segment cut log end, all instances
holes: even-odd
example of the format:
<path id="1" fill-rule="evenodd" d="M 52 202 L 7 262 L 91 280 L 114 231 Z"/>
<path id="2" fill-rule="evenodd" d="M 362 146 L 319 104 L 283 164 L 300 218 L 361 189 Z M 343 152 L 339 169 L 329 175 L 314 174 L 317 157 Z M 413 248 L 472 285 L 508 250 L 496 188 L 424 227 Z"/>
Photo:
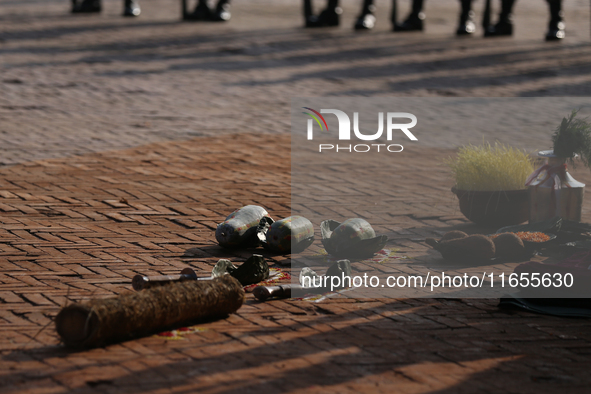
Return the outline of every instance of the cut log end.
<path id="1" fill-rule="evenodd" d="M 96 318 L 93 318 L 92 313 L 89 309 L 83 307 L 79 304 L 74 304 L 67 307 L 63 308 L 57 316 L 55 321 L 56 325 L 56 329 L 65 344 L 69 346 L 76 346 L 83 343 L 90 337 L 96 323 Z"/>

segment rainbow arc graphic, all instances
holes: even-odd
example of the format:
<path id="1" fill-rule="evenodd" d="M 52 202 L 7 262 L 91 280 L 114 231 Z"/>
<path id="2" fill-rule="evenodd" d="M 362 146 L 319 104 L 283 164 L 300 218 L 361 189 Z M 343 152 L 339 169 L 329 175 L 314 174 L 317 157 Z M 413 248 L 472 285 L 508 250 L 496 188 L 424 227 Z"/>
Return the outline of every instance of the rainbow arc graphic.
<path id="1" fill-rule="evenodd" d="M 328 131 L 328 127 L 326 122 L 323 116 L 317 111 L 311 108 L 307 107 L 301 107 L 314 113 L 304 112 L 301 113 L 311 116 L 318 124 L 323 132 L 324 128 L 322 124 L 323 123 L 326 128 L 327 132 Z M 321 124 L 320 120 L 321 118 L 322 122 Z"/>

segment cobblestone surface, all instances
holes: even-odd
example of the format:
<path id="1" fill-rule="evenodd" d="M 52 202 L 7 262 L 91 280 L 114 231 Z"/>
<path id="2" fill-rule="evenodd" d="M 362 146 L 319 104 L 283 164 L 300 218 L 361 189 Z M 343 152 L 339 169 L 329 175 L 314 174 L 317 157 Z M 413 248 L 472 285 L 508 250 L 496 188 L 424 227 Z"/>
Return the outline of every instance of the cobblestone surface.
<path id="1" fill-rule="evenodd" d="M 235 208 L 249 203 L 264 205 L 275 218 L 290 215 L 289 98 L 295 96 L 346 95 L 475 96 L 588 95 L 591 88 L 588 3 L 581 1 L 567 2 L 568 39 L 557 45 L 541 42 L 547 13 L 543 1 L 519 1 L 516 38 L 490 41 L 477 37 L 460 41 L 450 36 L 456 22 L 456 1 L 429 2 L 427 32 L 400 37 L 389 32 L 385 13 L 379 15 L 377 31 L 359 35 L 349 30 L 359 4 L 346 1 L 343 28 L 312 32 L 301 30 L 300 2 L 258 0 L 235 4 L 233 21 L 228 25 L 178 23 L 178 3 L 161 0 L 142 0 L 144 14 L 136 20 L 119 18 L 120 1 L 106 1 L 103 15 L 75 18 L 67 14 L 67 1 L 3 1 L 0 5 L 0 154 L 4 167 L 0 171 L 0 392 L 4 393 L 134 392 L 157 393 L 304 392 L 499 393 L 589 392 L 590 322 L 583 319 L 567 319 L 498 310 L 496 299 L 473 300 L 463 299 L 332 299 L 317 303 L 297 301 L 256 302 L 249 293 L 240 312 L 223 320 L 199 325 L 200 329 L 175 341 L 156 335 L 88 351 L 70 352 L 59 345 L 51 320 L 68 302 L 129 292 L 133 274 L 172 274 L 188 266 L 207 272 L 221 256 L 240 263 L 253 251 L 230 252 L 219 249 L 212 234 L 216 224 Z M 423 238 L 454 228 L 478 231 L 463 219 L 451 194 L 445 199 L 451 181 L 440 161 L 454 152 L 450 148 L 422 147 L 394 166 L 412 169 L 416 182 L 405 184 L 391 210 L 405 213 L 396 217 L 390 245 L 417 259 L 432 259 Z M 283 268 L 289 256 L 267 256 L 272 263 Z M 574 177 L 589 184 L 590 172 L 578 168 Z M 585 207 L 583 220 L 591 222 L 591 212 Z"/>

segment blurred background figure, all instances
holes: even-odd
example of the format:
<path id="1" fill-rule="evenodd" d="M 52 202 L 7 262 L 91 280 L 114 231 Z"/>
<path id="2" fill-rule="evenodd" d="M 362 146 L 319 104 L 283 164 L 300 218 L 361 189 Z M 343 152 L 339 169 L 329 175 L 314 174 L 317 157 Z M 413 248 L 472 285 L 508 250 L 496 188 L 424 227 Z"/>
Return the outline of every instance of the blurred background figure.
<path id="1" fill-rule="evenodd" d="M 412 0 L 412 8 L 410 13 L 402 23 L 397 23 L 397 0 L 392 1 L 391 19 L 393 30 L 397 32 L 408 31 L 423 31 L 423 20 L 425 19 L 425 15 L 423 11 L 423 6 L 424 0 Z M 365 30 L 372 29 L 375 25 L 376 19 L 374 13 L 376 9 L 374 5 L 374 0 L 364 0 L 361 14 L 358 18 L 355 25 L 355 30 Z"/>
<path id="2" fill-rule="evenodd" d="M 501 10 L 499 14 L 497 24 L 485 26 L 484 37 L 504 36 L 513 35 L 513 28 L 512 17 L 515 0 L 501 0 Z M 490 0 L 486 0 L 485 13 L 490 13 Z M 486 20 L 489 16 L 484 16 Z"/>
<path id="3" fill-rule="evenodd" d="M 512 18 L 513 8 L 516 0 L 501 0 L 501 10 L 496 24 L 492 25 L 489 23 L 490 15 L 490 0 L 486 0 L 483 22 L 485 30 L 484 37 L 512 36 L 513 28 Z M 547 41 L 553 41 L 565 38 L 565 25 L 563 21 L 562 0 L 546 0 L 548 4 L 550 16 L 547 33 L 545 37 Z M 460 0 L 461 6 L 460 19 L 457 34 L 462 35 L 472 34 L 475 30 L 475 24 L 473 20 L 474 15 L 471 9 L 472 0 Z"/>
<path id="4" fill-rule="evenodd" d="M 473 34 L 476 29 L 476 25 L 474 21 L 474 13 L 471 8 L 472 0 L 460 0 L 461 8 L 458 27 L 455 33 L 459 36 Z"/>
<path id="5" fill-rule="evenodd" d="M 326 27 L 339 25 L 339 17 L 343 10 L 338 5 L 340 0 L 328 0 L 327 7 L 319 15 L 314 15 L 311 0 L 304 0 L 304 9 L 305 27 Z M 392 4 L 391 19 L 394 31 L 418 31 L 423 30 L 423 21 L 426 15 L 422 12 L 424 0 L 412 0 L 412 10 L 406 19 L 401 23 L 397 23 L 397 0 L 392 0 Z M 374 4 L 374 0 L 363 0 L 361 13 L 357 19 L 354 28 L 357 30 L 370 30 L 375 26 L 376 20 L 375 14 L 376 8 Z"/>
<path id="6" fill-rule="evenodd" d="M 565 24 L 563 21 L 562 0 L 547 0 L 549 8 L 550 17 L 548 25 L 548 30 L 545 38 L 547 42 L 548 41 L 554 41 L 563 39 L 565 36 Z"/>
<path id="7" fill-rule="evenodd" d="M 101 4 L 101 0 L 72 0 L 72 13 L 100 13 L 102 8 Z M 137 1 L 135 0 L 124 0 L 123 5 L 123 16 L 135 17 L 140 16 L 141 10 Z"/>
<path id="8" fill-rule="evenodd" d="M 340 18 L 339 17 L 343 10 L 338 6 L 339 0 L 328 0 L 327 6 L 320 14 L 316 15 L 313 14 L 312 5 L 312 0 L 304 0 L 304 9 L 305 27 L 309 28 L 322 27 L 338 26 L 340 22 Z"/>
<path id="9" fill-rule="evenodd" d="M 425 15 L 423 11 L 424 0 L 413 0 L 412 4 L 412 8 L 410 13 L 405 20 L 401 23 L 397 23 L 394 15 L 392 20 L 393 24 L 393 30 L 397 32 L 414 31 L 423 31 L 423 22 L 425 18 Z"/>
<path id="10" fill-rule="evenodd" d="M 355 30 L 369 30 L 374 28 L 376 22 L 376 18 L 374 14 L 377 8 L 374 4 L 374 0 L 364 0 L 361 13 L 359 17 L 358 17 L 354 26 Z M 393 8 L 392 12 L 393 20 L 395 19 L 397 5 L 395 0 L 393 0 Z"/>
<path id="11" fill-rule="evenodd" d="M 101 12 L 101 0 L 72 0 L 72 13 L 95 13 Z"/>
<path id="12" fill-rule="evenodd" d="M 187 0 L 182 0 L 183 20 L 198 21 L 205 21 L 222 22 L 230 20 L 231 16 L 230 9 L 230 0 L 219 0 L 216 6 L 213 10 L 208 6 L 207 0 L 198 0 L 197 4 L 193 12 L 188 12 Z"/>

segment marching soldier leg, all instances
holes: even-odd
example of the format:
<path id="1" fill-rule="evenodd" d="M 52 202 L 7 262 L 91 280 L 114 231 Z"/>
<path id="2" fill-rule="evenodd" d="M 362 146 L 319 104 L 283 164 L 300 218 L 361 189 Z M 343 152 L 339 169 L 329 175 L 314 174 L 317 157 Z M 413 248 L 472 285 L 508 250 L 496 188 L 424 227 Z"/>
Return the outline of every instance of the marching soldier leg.
<path id="1" fill-rule="evenodd" d="M 329 0 L 326 9 L 321 12 L 318 16 L 314 15 L 309 16 L 306 20 L 305 27 L 321 27 L 338 26 L 340 21 L 339 17 L 343 10 L 338 6 L 338 0 Z"/>
<path id="2" fill-rule="evenodd" d="M 394 24 L 393 30 L 397 32 L 412 31 L 423 31 L 423 20 L 425 19 L 425 15 L 422 10 L 423 8 L 423 0 L 413 0 L 412 8 L 411 12 L 404 22 Z"/>
<path id="3" fill-rule="evenodd" d="M 199 0 L 193 12 L 184 14 L 186 2 L 183 3 L 183 20 L 202 21 L 222 22 L 230 20 L 231 16 L 230 9 L 230 0 L 219 0 L 216 6 L 215 10 L 210 9 L 206 0 Z"/>
<path id="4" fill-rule="evenodd" d="M 464 35 L 469 35 L 474 33 L 476 27 L 473 19 L 474 13 L 471 8 L 472 0 L 460 0 L 461 6 L 461 10 L 460 14 L 458 27 L 455 34 L 459 36 Z"/>
<path id="5" fill-rule="evenodd" d="M 561 6 L 561 0 L 547 0 L 549 6 L 550 14 L 550 18 L 548 31 L 546 35 L 546 41 L 554 41 L 563 39 L 565 36 L 565 25 L 563 21 L 563 12 Z"/>
<path id="6" fill-rule="evenodd" d="M 216 8 L 213 14 L 213 20 L 216 21 L 227 21 L 231 19 L 230 6 L 230 0 L 219 0 L 216 6 Z"/>
<path id="7" fill-rule="evenodd" d="M 311 16 L 313 16 L 312 5 L 311 0 L 303 0 L 303 4 L 304 20 L 304 21 L 308 22 L 307 21 Z"/>
<path id="8" fill-rule="evenodd" d="M 515 1 L 516 0 L 502 0 L 501 5 L 502 6 L 500 15 L 497 24 L 490 26 L 485 32 L 484 36 L 486 37 L 509 36 L 513 34 L 512 11 Z"/>
<path id="9" fill-rule="evenodd" d="M 374 15 L 376 8 L 373 4 L 374 0 L 364 0 L 363 5 L 362 11 L 356 22 L 354 26 L 355 30 L 368 30 L 372 29 L 375 25 L 376 19 Z"/>
<path id="10" fill-rule="evenodd" d="M 141 11 L 139 4 L 136 0 L 124 0 L 124 7 L 123 16 L 134 17 L 136 17 L 140 15 Z"/>
<path id="11" fill-rule="evenodd" d="M 72 13 L 96 13 L 101 12 L 101 0 L 72 0 Z"/>
<path id="12" fill-rule="evenodd" d="M 199 0 L 193 12 L 183 16 L 185 20 L 202 21 L 208 21 L 212 19 L 212 12 L 207 3 L 207 0 Z"/>

